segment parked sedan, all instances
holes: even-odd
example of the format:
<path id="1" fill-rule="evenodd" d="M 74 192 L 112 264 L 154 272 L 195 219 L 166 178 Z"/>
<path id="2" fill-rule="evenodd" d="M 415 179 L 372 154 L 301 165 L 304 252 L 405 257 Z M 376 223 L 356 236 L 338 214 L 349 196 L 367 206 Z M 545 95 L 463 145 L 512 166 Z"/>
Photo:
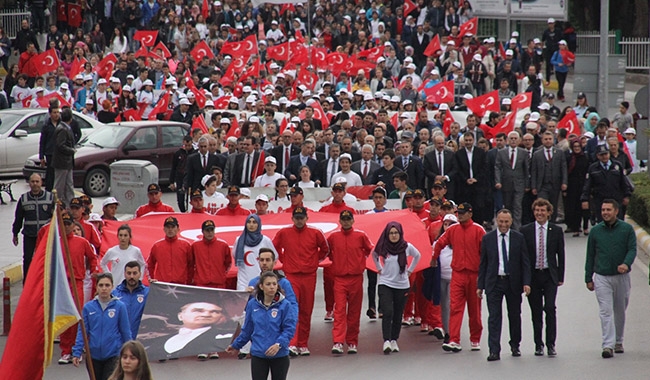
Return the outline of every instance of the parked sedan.
<path id="1" fill-rule="evenodd" d="M 111 123 L 99 129 L 81 141 L 74 158 L 75 165 L 73 173 L 74 187 L 82 187 L 85 193 L 93 197 L 105 196 L 109 192 L 110 184 L 110 164 L 116 161 L 125 159 L 146 160 L 151 162 L 159 168 L 159 181 L 162 185 L 167 183 L 170 175 L 173 153 L 181 147 L 183 137 L 189 133 L 190 126 L 184 123 L 161 121 L 156 122 L 142 121 Z M 44 173 L 37 155 L 29 158 L 24 164 L 23 174 L 27 177 L 35 172 Z"/>
<path id="2" fill-rule="evenodd" d="M 20 176 L 26 159 L 32 155 L 38 153 L 40 136 L 42 125 L 49 118 L 48 109 L 10 109 L 0 111 L 0 177 Z M 73 117 L 80 127 L 84 136 L 95 128 L 99 128 L 103 124 L 78 112 L 73 112 Z"/>

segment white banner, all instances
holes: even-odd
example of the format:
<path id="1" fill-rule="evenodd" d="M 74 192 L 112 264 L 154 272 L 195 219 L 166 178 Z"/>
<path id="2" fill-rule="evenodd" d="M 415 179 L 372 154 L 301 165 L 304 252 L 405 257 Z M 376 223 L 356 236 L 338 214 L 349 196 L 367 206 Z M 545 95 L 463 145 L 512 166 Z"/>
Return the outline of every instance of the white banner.
<path id="1" fill-rule="evenodd" d="M 567 4 L 568 0 L 471 0 L 474 16 L 485 18 L 495 18 L 504 19 L 508 17 L 508 6 L 510 10 L 510 17 L 519 20 L 521 19 L 545 21 L 549 18 L 554 18 L 558 20 L 566 20 L 568 9 Z"/>

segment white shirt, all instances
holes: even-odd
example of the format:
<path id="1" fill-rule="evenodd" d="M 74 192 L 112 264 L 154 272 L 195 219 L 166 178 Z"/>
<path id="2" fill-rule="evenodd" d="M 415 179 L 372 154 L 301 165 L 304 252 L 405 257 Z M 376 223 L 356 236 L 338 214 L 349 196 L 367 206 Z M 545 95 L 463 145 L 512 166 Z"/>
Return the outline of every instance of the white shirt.
<path id="1" fill-rule="evenodd" d="M 544 263 L 543 268 L 548 268 L 548 251 L 547 246 L 548 238 L 547 240 L 548 232 L 548 222 L 541 226 L 538 222 L 535 222 L 535 257 L 536 257 L 534 265 L 537 269 L 537 264 L 539 252 L 540 242 L 540 228 L 543 228 L 543 232 L 542 234 L 543 238 L 544 250 Z"/>
<path id="2" fill-rule="evenodd" d="M 471 151 L 468 149 L 466 149 L 467 156 L 469 164 L 469 178 L 474 178 L 472 165 L 473 155 L 473 148 Z"/>
<path id="3" fill-rule="evenodd" d="M 203 333 L 210 329 L 210 326 L 192 330 L 185 328 L 181 328 L 178 333 L 167 340 L 164 345 L 164 348 L 167 353 L 173 353 L 182 350 L 186 345 L 199 336 Z"/>
<path id="4" fill-rule="evenodd" d="M 269 176 L 269 175 L 265 173 L 265 174 L 261 175 L 256 178 L 254 183 L 254 187 L 275 187 L 275 182 L 276 184 L 277 179 L 284 178 L 285 178 L 282 174 L 278 173 L 274 173 L 273 175 Z"/>
<path id="5" fill-rule="evenodd" d="M 512 167 L 510 167 L 514 170 L 516 165 L 517 157 L 517 148 L 514 148 L 510 147 L 509 150 L 508 158 L 510 161 L 510 156 L 513 155 L 512 163 Z"/>
<path id="6" fill-rule="evenodd" d="M 376 251 L 373 250 L 372 255 L 377 270 L 382 272 L 379 274 L 378 283 L 380 285 L 385 285 L 391 288 L 398 289 L 406 289 L 410 288 L 408 272 L 413 272 L 417 265 L 420 259 L 420 252 L 409 242 L 406 251 L 406 255 L 413 257 L 410 265 L 408 265 L 404 272 L 400 274 L 400 270 L 397 255 L 389 255 L 384 259 L 380 261 L 380 258 Z"/>
<path id="7" fill-rule="evenodd" d="M 216 192 L 210 196 L 207 195 L 205 191 L 202 192 L 203 195 L 204 205 L 206 212 L 213 215 L 227 203 L 226 197 L 220 192 Z"/>
<path id="8" fill-rule="evenodd" d="M 278 258 L 278 254 L 273 244 L 271 239 L 266 236 L 263 236 L 262 241 L 255 247 L 244 246 L 244 252 L 251 252 L 249 255 L 245 255 L 243 263 L 237 266 L 238 270 L 237 277 L 237 290 L 246 290 L 251 279 L 252 279 L 260 275 L 260 269 L 258 264 L 259 250 L 262 248 L 268 248 L 272 250 Z M 237 237 L 232 248 L 233 260 L 235 257 L 235 250 L 237 246 L 237 243 L 240 237 Z"/>
<path id="9" fill-rule="evenodd" d="M 499 261 L 498 274 L 499 276 L 509 274 L 505 272 L 505 264 L 503 260 L 502 239 L 503 241 L 502 233 L 497 230 L 497 234 L 498 240 L 497 238 L 498 256 Z M 509 243 L 510 233 L 510 229 L 505 234 L 506 256 L 509 261 L 510 251 Z"/>
<path id="10" fill-rule="evenodd" d="M 351 171 L 347 173 L 343 173 L 342 171 L 338 171 L 332 178 L 332 180 L 330 185 L 336 183 L 337 179 L 340 178 L 345 178 L 347 183 L 346 187 L 355 186 L 362 186 L 363 184 L 361 177 L 356 173 Z"/>
<path id="11" fill-rule="evenodd" d="M 145 273 L 146 262 L 140 249 L 132 245 L 123 250 L 117 245 L 107 250 L 100 263 L 103 271 L 112 273 L 115 286 L 119 285 L 125 279 L 124 276 L 125 265 L 131 261 L 137 261 L 141 266 L 141 272 Z M 109 268 L 109 262 L 111 267 Z"/>

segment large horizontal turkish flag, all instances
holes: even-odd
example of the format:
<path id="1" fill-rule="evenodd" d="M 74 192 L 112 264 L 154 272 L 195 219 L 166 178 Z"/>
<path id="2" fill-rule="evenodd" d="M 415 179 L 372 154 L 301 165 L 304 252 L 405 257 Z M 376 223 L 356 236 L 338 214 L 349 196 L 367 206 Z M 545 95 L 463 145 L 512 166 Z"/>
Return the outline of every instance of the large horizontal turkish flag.
<path id="1" fill-rule="evenodd" d="M 140 248 L 145 258 L 148 258 L 152 245 L 157 241 L 164 238 L 163 225 L 165 218 L 172 215 L 178 219 L 182 237 L 191 242 L 201 239 L 201 223 L 208 219 L 213 220 L 216 226 L 216 237 L 225 241 L 232 247 L 236 239 L 243 232 L 246 216 L 231 217 L 182 213 L 153 213 L 127 222 L 132 229 L 132 244 Z M 354 228 L 366 232 L 371 242 L 375 244 L 388 222 L 396 221 L 402 224 L 406 240 L 415 246 L 421 252 L 421 258 L 417 266 L 416 271 L 424 270 L 429 266 L 432 249 L 423 223 L 413 212 L 406 210 L 400 210 L 373 214 L 355 215 L 355 221 Z M 338 223 L 339 215 L 331 213 L 310 212 L 308 216 L 308 224 L 321 230 L 327 236 L 340 228 Z M 272 239 L 279 229 L 292 225 L 291 213 L 261 215 L 263 234 Z M 117 237 L 117 229 L 125 222 L 117 221 L 107 221 L 104 229 L 101 250 L 102 254 L 109 248 L 119 244 Z M 369 256 L 366 267 L 376 272 L 374 263 Z M 326 259 L 322 264 L 327 265 L 330 261 Z M 235 267 L 229 275 L 236 274 Z"/>

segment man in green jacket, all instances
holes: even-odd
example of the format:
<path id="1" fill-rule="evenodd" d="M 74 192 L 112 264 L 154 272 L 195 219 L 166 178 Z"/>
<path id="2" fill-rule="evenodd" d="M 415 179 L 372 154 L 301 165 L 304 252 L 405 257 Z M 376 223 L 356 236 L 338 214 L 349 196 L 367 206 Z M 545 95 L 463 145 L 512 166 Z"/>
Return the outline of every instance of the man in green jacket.
<path id="1" fill-rule="evenodd" d="M 602 346 L 602 358 L 612 358 L 615 353 L 620 354 L 624 353 L 623 343 L 626 308 L 629 300 L 631 281 L 629 273 L 636 256 L 636 235 L 631 225 L 617 218 L 619 207 L 618 202 L 612 199 L 606 199 L 602 201 L 601 212 L 603 221 L 593 228 L 588 238 L 585 271 L 585 280 L 588 290 L 595 291 L 599 306 L 603 341 Z"/>

